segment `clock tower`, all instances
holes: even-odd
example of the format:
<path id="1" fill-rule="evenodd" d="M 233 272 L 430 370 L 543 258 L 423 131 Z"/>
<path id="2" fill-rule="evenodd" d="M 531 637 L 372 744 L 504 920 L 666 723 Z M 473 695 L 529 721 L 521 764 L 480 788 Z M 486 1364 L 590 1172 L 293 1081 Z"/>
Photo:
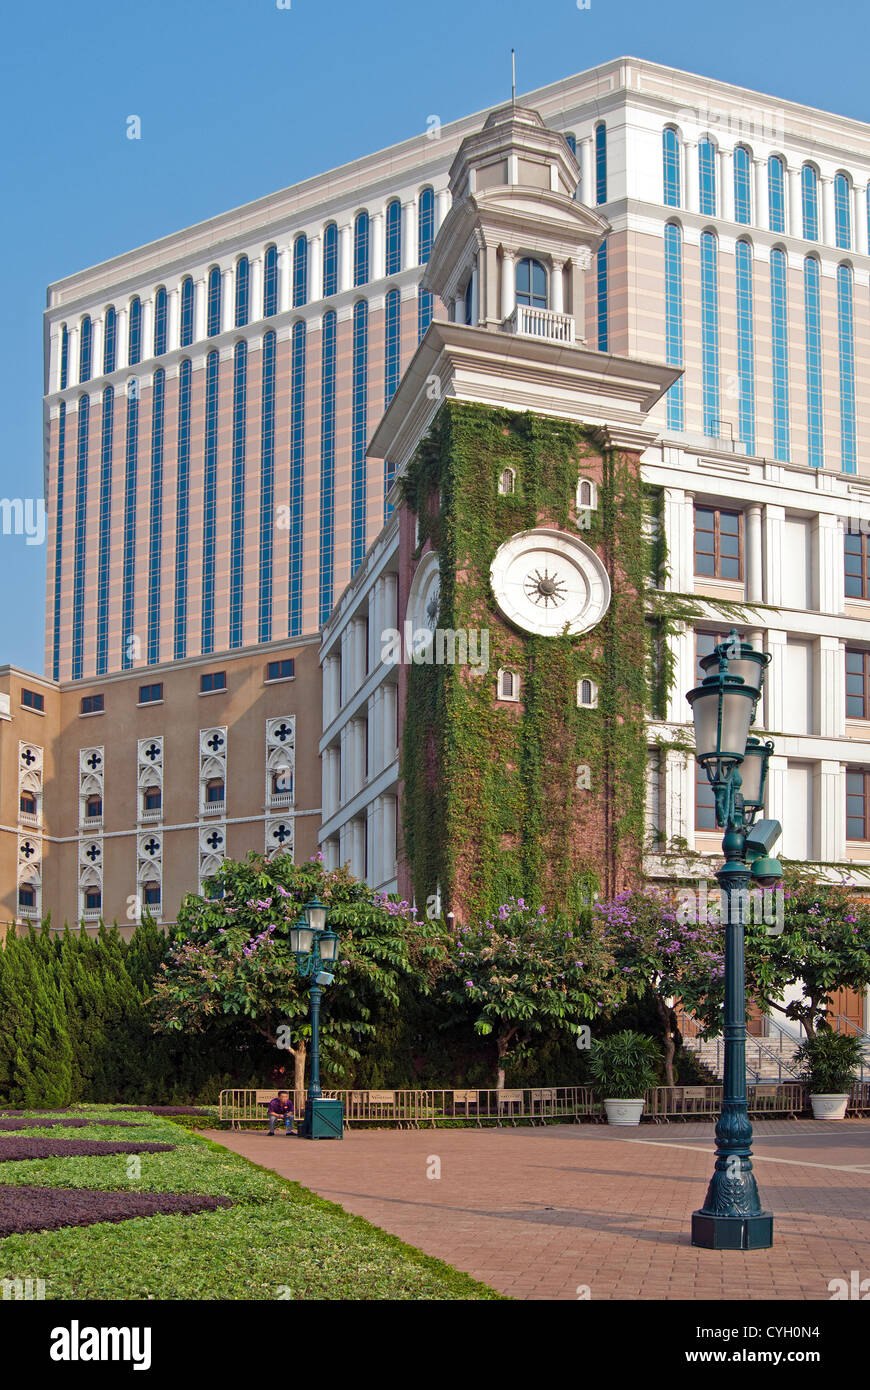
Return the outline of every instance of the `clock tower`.
<path id="1" fill-rule="evenodd" d="M 396 477 L 390 499 L 398 514 L 398 630 L 405 635 L 398 670 L 400 742 L 398 889 L 422 908 L 435 902 L 464 920 L 488 912 L 512 895 L 551 909 L 575 907 L 594 893 L 609 895 L 638 878 L 642 858 L 653 640 L 645 602 L 651 567 L 648 508 L 640 471 L 641 452 L 657 437 L 645 424 L 648 411 L 680 373 L 659 363 L 599 352 L 585 342 L 588 280 L 610 225 L 575 197 L 580 170 L 564 137 L 549 130 L 535 111 L 512 104 L 491 114 L 480 132 L 463 141 L 450 172 L 451 209 L 438 234 L 422 285 L 448 305 L 449 321 L 432 322 L 371 442 L 369 454 L 390 460 Z"/>

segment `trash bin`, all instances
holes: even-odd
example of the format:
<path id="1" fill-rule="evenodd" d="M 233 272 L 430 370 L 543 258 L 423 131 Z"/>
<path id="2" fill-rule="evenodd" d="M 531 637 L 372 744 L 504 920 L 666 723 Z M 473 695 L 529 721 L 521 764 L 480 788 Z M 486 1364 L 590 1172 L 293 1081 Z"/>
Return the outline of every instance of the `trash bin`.
<path id="1" fill-rule="evenodd" d="M 306 1101 L 304 1117 L 299 1130 L 301 1137 L 312 1139 L 343 1139 L 343 1104 L 341 1100 L 320 1098 Z"/>

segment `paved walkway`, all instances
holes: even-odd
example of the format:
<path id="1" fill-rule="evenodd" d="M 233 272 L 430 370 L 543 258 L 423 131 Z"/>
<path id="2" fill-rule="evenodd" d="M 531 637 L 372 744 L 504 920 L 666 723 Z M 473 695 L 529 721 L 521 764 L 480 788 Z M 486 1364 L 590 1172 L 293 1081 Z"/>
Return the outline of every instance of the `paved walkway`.
<path id="1" fill-rule="evenodd" d="M 343 1142 L 272 1138 L 261 1132 L 207 1132 L 209 1138 L 301 1184 L 513 1297 L 527 1299 L 830 1299 L 829 1281 L 858 1271 L 860 1280 L 870 1277 L 870 1119 L 837 1123 L 767 1120 L 756 1125 L 755 1171 L 764 1204 L 775 1213 L 773 1249 L 748 1253 L 698 1250 L 689 1244 L 690 1213 L 702 1204 L 712 1167 L 712 1124 L 694 1122 L 620 1130 L 594 1125 L 485 1130 L 351 1130 Z"/>

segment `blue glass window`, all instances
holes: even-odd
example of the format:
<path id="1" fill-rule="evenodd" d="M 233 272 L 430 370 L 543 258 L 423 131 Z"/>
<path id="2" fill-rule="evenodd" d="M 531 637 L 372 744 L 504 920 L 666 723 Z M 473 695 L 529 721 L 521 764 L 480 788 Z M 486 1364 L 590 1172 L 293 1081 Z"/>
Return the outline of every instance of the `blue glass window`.
<path id="1" fill-rule="evenodd" d="M 388 203 L 386 211 L 386 255 L 385 272 L 387 276 L 398 274 L 401 269 L 401 202 L 397 199 L 393 199 Z"/>
<path id="2" fill-rule="evenodd" d="M 740 438 L 747 448 L 749 454 L 755 454 L 755 396 L 754 373 L 754 307 L 752 249 L 750 243 L 739 239 L 735 247 L 736 266 L 738 387 L 739 391 L 738 408 Z"/>
<path id="3" fill-rule="evenodd" d="M 103 373 L 107 375 L 115 370 L 117 362 L 117 315 L 114 306 L 109 305 L 106 309 L 104 316 L 104 338 L 103 361 Z"/>
<path id="4" fill-rule="evenodd" d="M 367 212 L 363 211 L 356 216 L 354 224 L 354 286 L 359 286 L 367 283 L 369 276 L 369 218 Z"/>
<path id="5" fill-rule="evenodd" d="M 66 389 L 68 383 L 69 345 L 69 337 L 68 326 L 64 323 L 61 328 L 60 345 L 60 390 Z"/>
<path id="6" fill-rule="evenodd" d="M 209 271 L 208 280 L 207 305 L 207 336 L 217 336 L 221 330 L 222 275 L 219 267 L 214 267 Z"/>
<path id="7" fill-rule="evenodd" d="M 337 293 L 338 281 L 338 229 L 336 223 L 329 223 L 324 230 L 323 245 L 323 297 L 333 296 Z"/>
<path id="8" fill-rule="evenodd" d="M 189 526 L 190 456 L 191 422 L 191 389 L 192 369 L 190 360 L 184 358 L 179 366 L 176 508 L 175 577 L 174 582 L 174 659 L 182 659 L 186 656 L 187 642 Z"/>
<path id="9" fill-rule="evenodd" d="M 747 150 L 743 145 L 737 145 L 734 150 L 733 159 L 734 183 L 735 221 L 741 224 L 748 225 L 751 219 L 751 159 Z"/>
<path id="10" fill-rule="evenodd" d="M 62 548 L 65 446 L 66 405 L 62 400 L 59 405 L 56 474 L 57 479 L 55 505 L 56 520 L 55 525 L 54 586 L 53 660 L 53 680 L 59 680 L 60 627 L 62 587 Z"/>
<path id="11" fill-rule="evenodd" d="M 607 203 L 607 150 L 606 127 L 602 121 L 596 125 L 594 133 L 595 150 L 596 205 Z"/>
<path id="12" fill-rule="evenodd" d="M 432 292 L 419 289 L 418 296 L 418 342 L 422 340 L 432 320 L 434 303 Z"/>
<path id="13" fill-rule="evenodd" d="M 682 239 L 680 226 L 668 224 L 665 229 L 666 348 L 667 365 L 678 367 L 683 367 L 683 293 L 682 270 Z M 684 430 L 684 385 L 682 375 L 669 389 L 667 396 L 667 424 L 669 430 L 680 431 Z"/>
<path id="14" fill-rule="evenodd" d="M 803 238 L 810 240 L 818 240 L 818 178 L 815 170 L 809 165 L 804 165 L 801 172 Z"/>
<path id="15" fill-rule="evenodd" d="M 771 337 L 773 380 L 774 458 L 783 461 L 789 461 L 789 406 L 786 256 L 782 250 L 776 248 L 771 251 L 770 269 L 771 281 Z"/>
<path id="16" fill-rule="evenodd" d="M 698 148 L 699 170 L 699 191 L 700 213 L 705 216 L 716 216 L 716 163 L 717 149 L 711 140 L 705 137 L 699 143 Z"/>
<path id="17" fill-rule="evenodd" d="M 235 344 L 234 360 L 231 495 L 229 625 L 229 644 L 232 649 L 242 645 L 244 566 L 245 477 L 246 469 L 247 343 L 240 341 Z"/>
<path id="18" fill-rule="evenodd" d="M 355 572 L 364 558 L 366 545 L 366 481 L 367 406 L 368 372 L 368 308 L 365 301 L 357 301 L 353 313 L 353 379 L 352 402 L 352 465 L 351 572 Z"/>
<path id="19" fill-rule="evenodd" d="M 299 307 L 307 304 L 308 256 L 308 243 L 306 235 L 300 235 L 295 239 L 293 251 L 293 291 L 292 302 L 294 307 Z"/>
<path id="20" fill-rule="evenodd" d="M 128 333 L 128 365 L 132 366 L 140 363 L 142 352 L 142 308 L 141 301 L 138 296 L 134 296 L 130 303 L 129 310 Z"/>
<path id="21" fill-rule="evenodd" d="M 663 200 L 666 206 L 679 207 L 681 200 L 680 153 L 680 142 L 676 131 L 668 126 L 663 132 Z"/>
<path id="22" fill-rule="evenodd" d="M 841 436 L 841 470 L 846 473 L 856 473 L 855 381 L 854 376 L 853 276 L 852 268 L 846 264 L 837 267 L 838 327 Z"/>
<path id="23" fill-rule="evenodd" d="M 385 407 L 388 406 L 398 386 L 400 373 L 400 295 L 398 290 L 392 290 L 386 295 L 385 314 Z M 385 460 L 384 467 L 385 501 L 385 521 L 388 514 L 386 498 L 391 482 L 391 465 Z"/>
<path id="24" fill-rule="evenodd" d="M 435 207 L 435 197 L 433 189 L 427 186 L 420 191 L 418 209 L 418 258 L 419 264 L 426 264 L 429 259 L 434 239 Z"/>
<path id="25" fill-rule="evenodd" d="M 247 325 L 250 315 L 250 263 L 248 257 L 244 255 L 237 260 L 235 270 L 235 287 L 234 326 L 239 327 Z"/>
<path id="26" fill-rule="evenodd" d="M 110 386 L 103 391 L 102 410 L 98 556 L 96 658 L 96 674 L 101 675 L 106 673 L 108 661 L 108 630 L 109 584 L 111 544 L 111 513 L 114 407 L 114 389 Z"/>
<path id="27" fill-rule="evenodd" d="M 336 314 L 331 311 L 324 315 L 322 329 L 321 417 L 320 561 L 319 568 L 319 621 L 321 626 L 326 622 L 333 604 L 335 419 L 336 377 Z"/>
<path id="28" fill-rule="evenodd" d="M 137 656 L 134 623 L 137 481 L 138 467 L 139 383 L 134 377 L 128 382 L 126 401 L 125 470 L 122 581 L 121 665 L 123 669 L 131 669 Z"/>
<path id="29" fill-rule="evenodd" d="M 539 261 L 526 257 L 518 262 L 516 268 L 516 299 L 518 304 L 538 308 L 547 308 L 547 274 L 545 268 Z"/>
<path id="30" fill-rule="evenodd" d="M 261 403 L 260 525 L 259 546 L 259 586 L 258 641 L 271 641 L 272 631 L 273 557 L 274 507 L 274 483 L 276 336 L 274 332 L 267 332 L 263 341 Z"/>
<path id="31" fill-rule="evenodd" d="M 700 240 L 701 262 L 702 377 L 702 404 L 703 434 L 718 438 L 720 431 L 719 362 L 718 284 L 718 243 L 716 235 L 708 231 L 703 233 Z"/>
<path id="32" fill-rule="evenodd" d="M 608 326 L 608 268 L 607 245 L 606 239 L 597 253 L 597 280 L 596 303 L 597 325 L 597 339 L 598 351 L 608 352 L 609 337 Z"/>
<path id="33" fill-rule="evenodd" d="M 288 632 L 290 636 L 299 636 L 302 630 L 304 483 L 305 384 L 306 378 L 306 328 L 304 323 L 298 322 L 293 326 L 291 350 L 291 422 L 290 445 L 290 517 L 289 540 L 289 613 Z"/>
<path id="34" fill-rule="evenodd" d="M 167 290 L 163 287 L 159 287 L 156 292 L 155 301 L 154 333 L 153 354 L 155 357 L 165 354 L 167 347 Z"/>
<path id="35" fill-rule="evenodd" d="M 784 167 L 782 159 L 776 155 L 771 155 L 768 161 L 768 191 L 769 213 L 769 230 L 780 233 L 785 233 L 785 216 Z"/>
<path id="36" fill-rule="evenodd" d="M 836 175 L 834 182 L 835 238 L 837 248 L 851 249 L 851 207 L 852 191 L 850 182 L 844 174 L 840 173 Z"/>
<path id="37" fill-rule="evenodd" d="M 87 496 L 89 417 L 89 397 L 85 394 L 78 399 L 78 413 L 74 554 L 72 653 L 71 677 L 74 681 L 82 678 L 82 668 L 84 603 L 84 581 L 86 550 Z"/>
<path id="38" fill-rule="evenodd" d="M 804 260 L 804 288 L 806 339 L 806 375 L 807 397 L 808 449 L 807 464 L 811 467 L 822 467 L 824 462 L 823 449 L 824 436 L 823 429 L 820 281 L 820 264 L 812 255 Z"/>
<path id="39" fill-rule="evenodd" d="M 182 280 L 181 289 L 180 334 L 180 347 L 188 346 L 193 342 L 194 322 L 194 283 L 191 277 L 187 276 Z"/>
<path id="40" fill-rule="evenodd" d="M 278 303 L 278 258 L 277 247 L 273 244 L 266 248 L 264 260 L 263 318 L 269 317 L 277 313 Z"/>
<path id="41" fill-rule="evenodd" d="M 208 354 L 206 366 L 206 393 L 202 536 L 203 540 L 201 621 L 201 652 L 210 653 L 214 646 L 215 550 L 216 494 L 218 420 L 219 355 L 216 350 Z"/>
<path id="42" fill-rule="evenodd" d="M 152 418 L 148 590 L 148 665 L 159 662 L 162 553 L 163 469 L 164 455 L 165 393 L 165 373 L 161 368 L 154 372 L 152 392 Z"/>
<path id="43" fill-rule="evenodd" d="M 92 341 L 93 335 L 91 318 L 86 314 L 81 321 L 80 330 L 79 357 L 79 383 L 84 383 L 90 380 L 92 372 Z"/>

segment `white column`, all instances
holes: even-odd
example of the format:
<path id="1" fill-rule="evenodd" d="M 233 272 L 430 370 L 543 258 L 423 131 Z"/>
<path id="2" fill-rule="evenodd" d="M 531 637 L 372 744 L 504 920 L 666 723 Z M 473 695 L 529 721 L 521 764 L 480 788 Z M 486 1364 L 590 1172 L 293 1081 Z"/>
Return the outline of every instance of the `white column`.
<path id="1" fill-rule="evenodd" d="M 322 790 L 321 794 L 322 804 L 322 816 L 324 820 L 328 819 L 334 809 L 330 800 L 331 786 L 331 749 L 325 749 L 321 761 L 321 772 Z"/>
<path id="2" fill-rule="evenodd" d="M 154 356 L 154 313 L 155 309 L 154 296 L 150 295 L 142 301 L 142 346 L 141 359 L 145 360 Z"/>
<path id="3" fill-rule="evenodd" d="M 720 196 L 719 201 L 720 213 L 723 219 L 730 222 L 735 220 L 734 176 L 733 167 L 733 149 L 720 149 L 718 162 L 719 170 Z"/>
<path id="4" fill-rule="evenodd" d="M 338 234 L 339 245 L 338 254 L 338 287 L 340 293 L 353 288 L 352 260 L 352 251 L 353 229 L 352 224 L 346 222 L 339 227 Z"/>
<path id="5" fill-rule="evenodd" d="M 413 199 L 402 204 L 401 214 L 402 220 L 402 269 L 411 269 L 418 264 L 417 210 L 416 203 Z"/>
<path id="6" fill-rule="evenodd" d="M 232 330 L 235 322 L 235 268 L 231 266 L 222 271 L 222 279 L 221 332 Z"/>
<path id="7" fill-rule="evenodd" d="M 384 610 L 383 619 L 385 627 L 396 627 L 398 622 L 397 575 L 393 573 L 383 575 Z"/>
<path id="8" fill-rule="evenodd" d="M 821 190 L 821 225 L 819 229 L 819 240 L 832 246 L 836 244 L 834 205 L 834 184 L 832 178 L 824 176 L 820 178 Z"/>
<path id="9" fill-rule="evenodd" d="M 387 881 L 392 880 L 396 873 L 397 808 L 396 797 L 387 794 L 382 800 L 382 849 L 383 853 L 382 864 L 383 879 Z"/>
<path id="10" fill-rule="evenodd" d="M 803 229 L 802 218 L 801 173 L 798 167 L 789 165 L 787 169 L 786 226 L 790 236 L 801 238 Z"/>
<path id="11" fill-rule="evenodd" d="M 768 728 L 780 731 L 785 725 L 785 711 L 786 655 L 787 634 L 783 631 L 767 629 L 767 649 L 772 657 L 765 676 L 765 722 Z"/>
<path id="12" fill-rule="evenodd" d="M 290 310 L 291 304 L 291 253 L 289 248 L 285 246 L 279 249 L 277 258 L 278 280 L 278 313 L 284 313 Z"/>
<path id="13" fill-rule="evenodd" d="M 754 176 L 754 225 L 766 229 L 769 225 L 768 172 L 767 159 L 753 158 Z"/>
<path id="14" fill-rule="evenodd" d="M 788 815 L 788 762 L 787 758 L 774 752 L 769 761 L 766 791 L 766 801 L 767 817 L 778 820 L 784 826 Z"/>
<path id="15" fill-rule="evenodd" d="M 698 142 L 686 140 L 685 145 L 685 168 L 686 210 L 697 213 L 699 209 L 699 175 Z"/>
<path id="16" fill-rule="evenodd" d="M 823 737 L 846 738 L 845 693 L 845 655 L 844 644 L 838 637 L 824 636 L 818 637 L 816 658 L 813 663 L 813 704 L 817 714 L 818 734 Z"/>
<path id="17" fill-rule="evenodd" d="M 813 524 L 813 534 L 812 538 L 813 602 L 819 613 L 839 614 L 843 612 L 845 601 L 843 551 L 844 547 L 842 521 L 830 513 L 819 513 Z"/>
<path id="18" fill-rule="evenodd" d="M 318 233 L 311 237 L 309 244 L 309 272 L 310 294 L 311 300 L 318 300 L 322 298 L 322 276 L 323 254 L 323 242 L 322 233 Z"/>
<path id="19" fill-rule="evenodd" d="M 366 810 L 367 840 L 367 859 L 365 875 L 366 882 L 371 886 L 377 886 L 381 880 L 378 861 L 380 852 L 379 819 L 379 798 L 368 804 Z"/>
<path id="20" fill-rule="evenodd" d="M 554 260 L 552 264 L 551 281 L 550 308 L 555 312 L 560 313 L 564 312 L 564 270 L 562 261 Z"/>
<path id="21" fill-rule="evenodd" d="M 103 369 L 104 315 L 92 318 L 92 376 L 96 377 L 102 375 Z"/>
<path id="22" fill-rule="evenodd" d="M 663 518 L 669 563 L 669 571 L 664 586 L 671 591 L 684 594 L 691 592 L 694 586 L 694 498 L 682 489 L 664 488 L 664 513 Z"/>
<path id="23" fill-rule="evenodd" d="M 351 627 L 349 623 L 341 632 L 341 701 L 342 705 L 347 703 L 354 691 L 354 675 L 352 662 Z"/>
<path id="24" fill-rule="evenodd" d="M 385 251 L 384 228 L 384 212 L 376 212 L 371 215 L 371 256 L 370 279 L 374 281 L 379 281 L 385 277 Z"/>
<path id="25" fill-rule="evenodd" d="M 666 718 L 669 723 L 684 724 L 691 720 L 689 705 L 685 698 L 686 692 L 698 685 L 695 651 L 695 634 L 693 627 L 681 625 L 668 639 L 673 661 L 674 679 L 667 696 Z"/>
<path id="26" fill-rule="evenodd" d="M 868 238 L 866 192 L 866 180 L 861 187 L 854 185 L 852 191 L 852 207 L 853 229 L 852 245 L 859 254 L 868 254 Z"/>
<path id="27" fill-rule="evenodd" d="M 813 820 L 816 828 L 816 840 L 815 857 L 823 861 L 842 862 L 846 857 L 845 822 L 845 769 L 840 763 L 829 760 L 822 760 L 813 768 L 814 812 Z"/>
<path id="28" fill-rule="evenodd" d="M 444 188 L 435 192 L 435 232 L 437 233 L 444 221 L 450 208 L 450 194 L 448 189 Z"/>
<path id="29" fill-rule="evenodd" d="M 366 738 L 366 755 L 369 781 L 380 770 L 376 758 L 376 746 L 378 730 L 377 722 L 374 716 L 375 712 L 375 702 L 373 695 L 367 702 L 367 716 L 364 726 Z"/>
<path id="30" fill-rule="evenodd" d="M 366 872 L 366 855 L 365 851 L 366 829 L 365 821 L 357 816 L 351 823 L 352 851 L 352 873 L 359 879 L 364 879 Z"/>
<path id="31" fill-rule="evenodd" d="M 471 292 L 469 300 L 470 318 L 470 322 L 473 326 L 477 326 L 479 321 L 479 290 L 480 282 L 479 269 L 475 268 L 472 272 L 471 283 Z"/>
<path id="32" fill-rule="evenodd" d="M 129 365 L 128 317 L 129 313 L 127 306 L 117 308 L 116 331 L 116 365 L 118 369 L 123 368 Z M 76 372 L 78 358 L 72 359 L 72 338 L 71 340 L 70 351 L 71 375 L 72 380 L 72 362 L 76 362 Z"/>
<path id="33" fill-rule="evenodd" d="M 352 872 L 353 843 L 352 822 L 347 822 L 339 828 L 339 865 L 343 866 L 346 864 L 350 865 Z"/>
<path id="34" fill-rule="evenodd" d="M 356 795 L 363 787 L 365 783 L 365 768 L 366 746 L 367 737 L 365 720 L 358 718 L 351 721 L 352 754 L 351 795 Z"/>
<path id="35" fill-rule="evenodd" d="M 667 846 L 680 839 L 690 842 L 694 831 L 694 780 L 695 758 L 681 750 L 669 749 L 666 753 L 664 766 L 665 784 L 663 802 L 663 830 Z"/>
<path id="36" fill-rule="evenodd" d="M 349 723 L 342 727 L 339 738 L 340 764 L 340 804 L 345 803 L 353 793 L 352 776 L 351 768 L 352 764 L 351 755 L 351 724 Z"/>
<path id="37" fill-rule="evenodd" d="M 764 602 L 775 607 L 781 606 L 783 589 L 782 581 L 785 508 L 766 503 L 764 513 L 764 543 L 763 547 L 764 563 Z M 782 727 L 775 725 L 771 727 Z"/>
<path id="38" fill-rule="evenodd" d="M 501 269 L 501 314 L 502 320 L 509 318 L 516 307 L 515 257 L 513 253 L 505 251 L 502 258 Z"/>
<path id="39" fill-rule="evenodd" d="M 68 329 L 68 385 L 79 383 L 79 325 L 70 325 Z"/>
<path id="40" fill-rule="evenodd" d="M 762 525 L 762 509 L 760 504 L 750 504 L 746 510 L 745 556 L 746 597 L 749 602 L 763 602 Z"/>
<path id="41" fill-rule="evenodd" d="M 249 322 L 257 322 L 263 318 L 263 298 L 264 268 L 262 256 L 257 256 L 250 261 L 249 301 Z"/>
<path id="42" fill-rule="evenodd" d="M 578 157 L 581 172 L 580 199 L 583 204 L 590 207 L 595 205 L 595 192 L 593 176 L 593 142 L 590 136 L 579 142 Z"/>
<path id="43" fill-rule="evenodd" d="M 383 731 L 382 736 L 382 743 L 384 767 L 394 759 L 397 749 L 397 711 L 398 693 L 397 686 L 389 680 L 381 688 L 383 693 L 382 702 Z"/>
<path id="44" fill-rule="evenodd" d="M 179 290 L 175 288 L 168 292 L 168 302 L 167 311 L 168 315 L 167 336 L 167 347 L 170 352 L 180 346 Z"/>
<path id="45" fill-rule="evenodd" d="M 465 323 L 465 305 L 464 296 L 458 295 L 453 301 L 453 322 L 460 324 Z"/>
<path id="46" fill-rule="evenodd" d="M 332 815 L 338 808 L 340 800 L 341 771 L 340 760 L 340 746 L 333 745 L 328 749 L 329 759 L 329 798 Z"/>
<path id="47" fill-rule="evenodd" d="M 383 686 L 376 688 L 369 705 L 370 761 L 371 775 L 376 776 L 382 771 L 385 764 L 384 749 Z"/>
<path id="48" fill-rule="evenodd" d="M 357 619 L 351 625 L 353 636 L 353 656 L 354 690 L 358 690 L 364 682 L 367 674 L 367 644 L 366 623 L 361 619 Z"/>
<path id="49" fill-rule="evenodd" d="M 195 312 L 194 341 L 200 341 L 206 337 L 207 277 L 201 277 L 195 281 Z M 126 362 L 126 348 L 123 348 L 124 359 Z M 119 327 L 121 316 L 119 311 Z M 120 350 L 120 338 L 119 340 L 119 352 Z"/>

